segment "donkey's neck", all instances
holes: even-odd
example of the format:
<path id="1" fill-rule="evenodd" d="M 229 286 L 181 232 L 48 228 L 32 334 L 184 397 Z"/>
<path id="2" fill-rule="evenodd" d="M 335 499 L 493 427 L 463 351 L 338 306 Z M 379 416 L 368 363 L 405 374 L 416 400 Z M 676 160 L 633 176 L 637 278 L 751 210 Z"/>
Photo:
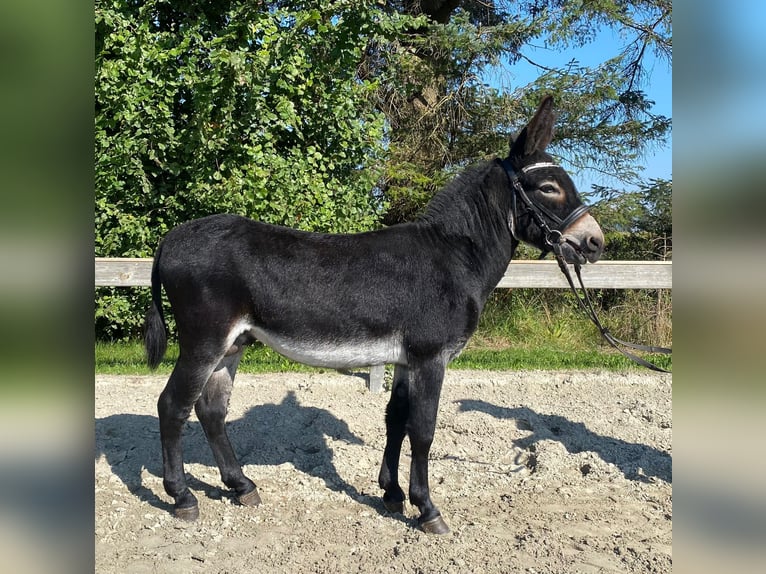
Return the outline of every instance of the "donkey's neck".
<path id="1" fill-rule="evenodd" d="M 447 242 L 453 247 L 452 253 L 468 266 L 476 279 L 481 282 L 483 292 L 488 295 L 503 275 L 518 245 L 510 232 L 509 219 L 511 211 L 512 193 L 506 173 L 497 162 L 490 162 L 466 170 L 434 197 L 419 221 L 439 236 L 440 240 Z"/>

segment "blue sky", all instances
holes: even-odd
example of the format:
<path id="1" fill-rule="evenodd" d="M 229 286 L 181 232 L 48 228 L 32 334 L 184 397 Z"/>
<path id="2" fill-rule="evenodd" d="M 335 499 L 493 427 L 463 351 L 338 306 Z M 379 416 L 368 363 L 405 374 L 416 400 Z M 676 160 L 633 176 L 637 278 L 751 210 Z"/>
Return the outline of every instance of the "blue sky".
<path id="1" fill-rule="evenodd" d="M 720 2 L 706 2 L 703 9 L 696 3 L 689 0 L 682 3 L 680 57 L 683 65 L 678 68 L 679 130 L 680 143 L 676 158 L 686 174 L 697 173 L 700 168 L 710 170 L 733 162 L 737 164 L 749 157 L 761 171 L 762 159 L 766 152 L 766 116 L 763 103 L 766 86 L 766 34 L 764 30 L 765 12 L 763 0 L 742 0 L 735 4 Z M 712 141 L 726 142 L 718 145 L 711 145 Z"/>
<path id="2" fill-rule="evenodd" d="M 535 48 L 526 45 L 522 53 L 536 62 L 550 68 L 562 67 L 574 59 L 584 66 L 595 66 L 619 51 L 622 41 L 617 32 L 610 30 L 603 30 L 591 44 L 578 49 L 552 50 L 541 47 Z M 652 54 L 647 54 L 648 79 L 641 89 L 655 102 L 654 113 L 672 118 L 672 72 L 668 63 L 655 59 Z M 647 180 L 653 178 L 672 179 L 672 138 L 668 138 L 668 143 L 647 154 L 643 161 L 645 168 L 641 173 L 642 177 Z M 537 78 L 542 73 L 539 69 L 522 59 L 504 71 L 512 77 L 513 87 L 523 86 Z M 593 182 L 602 185 L 623 185 L 608 180 L 602 175 L 583 171 L 575 175 L 574 179 L 579 189 L 589 191 Z"/>

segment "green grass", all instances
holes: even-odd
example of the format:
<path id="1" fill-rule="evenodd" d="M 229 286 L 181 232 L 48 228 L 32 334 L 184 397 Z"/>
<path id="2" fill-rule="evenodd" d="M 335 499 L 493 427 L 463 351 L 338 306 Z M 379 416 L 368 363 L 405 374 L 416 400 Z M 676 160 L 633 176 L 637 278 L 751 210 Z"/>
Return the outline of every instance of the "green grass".
<path id="1" fill-rule="evenodd" d="M 556 290 L 495 290 L 485 307 L 476 333 L 461 356 L 450 365 L 454 369 L 519 370 L 572 369 L 604 369 L 621 370 L 640 367 L 605 343 L 597 330 L 577 309 L 567 292 Z M 665 293 L 659 301 L 653 292 L 634 291 L 624 295 L 622 303 L 601 314 L 602 321 L 621 339 L 640 343 L 670 346 L 672 342 L 672 306 L 669 293 Z M 97 342 L 95 350 L 95 371 L 104 374 L 148 374 L 152 372 L 146 365 L 142 344 L 136 341 L 115 343 Z M 251 373 L 276 372 L 310 372 L 318 370 L 288 360 L 270 349 L 259 344 L 246 349 L 238 372 Z M 157 374 L 169 374 L 178 355 L 178 346 L 171 342 L 165 358 L 157 370 Z M 672 357 L 665 355 L 646 355 L 646 359 L 666 369 L 672 368 Z"/>
<path id="2" fill-rule="evenodd" d="M 133 374 L 137 375 L 152 374 L 169 374 L 178 356 L 178 346 L 174 343 L 169 343 L 167 352 L 162 362 L 155 371 L 150 370 L 146 363 L 145 355 L 142 343 L 137 341 L 127 342 L 97 342 L 95 349 L 95 372 L 102 374 Z M 238 370 L 241 373 L 254 373 L 291 371 L 296 372 L 309 372 L 316 369 L 288 360 L 270 349 L 261 345 L 249 347 L 244 354 Z"/>
<path id="3" fill-rule="evenodd" d="M 600 349 L 573 351 L 554 348 L 509 348 L 500 350 L 474 349 L 466 351 L 451 364 L 450 368 L 461 369 L 502 370 L 539 370 L 572 369 L 576 370 L 589 369 L 621 370 L 639 368 L 636 364 L 616 351 L 609 349 Z M 673 367 L 671 357 L 663 355 L 648 355 L 643 357 L 661 367 L 669 370 Z"/>
<path id="4" fill-rule="evenodd" d="M 594 348 L 582 350 L 569 350 L 551 345 L 539 347 L 520 347 L 488 348 L 473 345 L 449 365 L 453 369 L 509 370 L 586 369 L 597 368 L 611 370 L 621 370 L 640 367 L 610 348 Z M 138 342 L 105 343 L 98 342 L 95 349 L 95 372 L 101 374 L 119 374 L 142 375 L 154 373 L 168 375 L 178 355 L 177 345 L 171 344 L 163 361 L 156 371 L 151 371 L 146 364 L 142 345 Z M 267 347 L 256 345 L 247 349 L 237 372 L 254 374 L 269 372 L 314 372 L 328 370 L 309 367 L 286 359 Z M 673 366 L 670 356 L 656 355 L 645 358 L 669 370 Z"/>

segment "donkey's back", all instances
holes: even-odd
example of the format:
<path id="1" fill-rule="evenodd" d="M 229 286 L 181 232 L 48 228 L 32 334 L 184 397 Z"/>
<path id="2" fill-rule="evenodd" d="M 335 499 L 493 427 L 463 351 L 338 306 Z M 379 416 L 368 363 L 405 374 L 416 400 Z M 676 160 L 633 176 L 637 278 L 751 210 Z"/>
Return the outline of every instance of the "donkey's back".
<path id="1" fill-rule="evenodd" d="M 443 241 L 429 241 L 429 231 L 419 224 L 404 224 L 382 230 L 352 235 L 312 233 L 266 224 L 235 215 L 216 215 L 184 223 L 168 233 L 157 252 L 152 273 L 154 300 L 147 323 L 147 345 L 151 364 L 157 364 L 164 329 L 159 304 L 159 284 L 163 285 L 174 312 L 181 347 L 205 344 L 213 352 L 232 353 L 256 339 L 291 359 L 315 366 L 345 368 L 384 364 L 406 364 L 408 352 L 439 344 L 455 354 L 465 342 L 477 311 L 468 302 L 478 297 L 469 290 L 470 278 L 454 263 L 455 249 L 445 249 Z M 460 324 L 460 308 L 468 312 Z"/>

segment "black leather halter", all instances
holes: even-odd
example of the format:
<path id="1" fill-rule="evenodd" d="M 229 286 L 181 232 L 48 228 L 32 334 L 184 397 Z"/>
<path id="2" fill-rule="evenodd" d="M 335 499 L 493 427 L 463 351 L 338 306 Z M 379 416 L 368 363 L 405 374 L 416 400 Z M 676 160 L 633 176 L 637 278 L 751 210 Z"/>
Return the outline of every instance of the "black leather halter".
<path id="1" fill-rule="evenodd" d="M 510 180 L 514 193 L 512 203 L 512 211 L 510 224 L 513 237 L 519 240 L 515 233 L 516 223 L 518 217 L 516 196 L 518 196 L 530 212 L 538 225 L 544 233 L 545 242 L 549 250 L 556 244 L 560 243 L 564 230 L 581 217 L 591 208 L 583 203 L 575 209 L 563 220 L 543 205 L 534 202 L 523 187 L 510 161 L 506 158 L 500 161 Z M 558 165 L 548 162 L 541 162 L 532 164 L 521 169 L 521 173 L 541 168 L 555 167 L 562 169 Z M 552 225 L 546 221 L 545 216 L 549 219 Z"/>
<path id="2" fill-rule="evenodd" d="M 515 231 L 516 222 L 518 218 L 516 196 L 524 203 L 543 232 L 547 249 L 543 250 L 540 258 L 544 257 L 548 251 L 552 251 L 562 272 L 565 276 L 580 308 L 593 323 L 607 342 L 625 356 L 640 365 L 659 372 L 670 372 L 622 348 L 626 347 L 640 351 L 665 354 L 672 354 L 672 349 L 663 347 L 635 344 L 623 341 L 613 336 L 609 330 L 601 324 L 581 277 L 581 266 L 577 261 L 573 265 L 584 296 L 579 294 L 572 279 L 568 266 L 561 252 L 561 240 L 569 243 L 577 251 L 580 247 L 562 236 L 566 228 L 582 216 L 589 210 L 589 206 L 583 204 L 577 207 L 563 220 L 542 205 L 534 203 L 522 186 L 518 176 L 507 158 L 500 161 L 510 180 L 513 192 L 511 219 L 509 223 L 512 235 L 518 241 Z M 521 168 L 522 173 L 535 169 L 546 167 L 561 167 L 549 162 L 540 162 Z M 552 227 L 544 219 L 543 214 L 553 222 Z"/>

